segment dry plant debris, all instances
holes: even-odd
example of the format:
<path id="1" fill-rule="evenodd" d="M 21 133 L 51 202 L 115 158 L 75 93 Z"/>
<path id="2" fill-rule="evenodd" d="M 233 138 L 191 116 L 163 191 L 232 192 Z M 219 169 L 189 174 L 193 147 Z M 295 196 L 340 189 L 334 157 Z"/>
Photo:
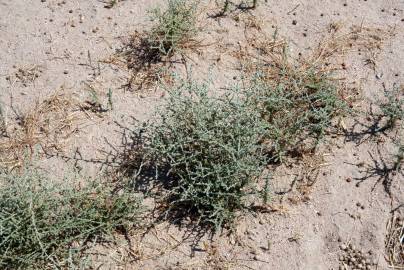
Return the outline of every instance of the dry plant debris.
<path id="1" fill-rule="evenodd" d="M 290 68 L 298 69 L 303 72 L 310 69 L 316 68 L 318 73 L 330 73 L 336 71 L 346 69 L 345 63 L 337 62 L 343 60 L 345 56 L 354 51 L 359 51 L 365 55 L 367 61 L 375 62 L 377 54 L 386 40 L 395 35 L 395 29 L 387 29 L 373 28 L 361 26 L 353 26 L 348 29 L 341 24 L 336 23 L 330 25 L 328 31 L 319 42 L 317 47 L 307 56 L 299 55 L 299 59 L 291 59 L 287 52 L 288 46 L 284 38 L 280 37 L 276 29 L 272 37 L 259 32 L 250 31 L 246 32 L 246 37 L 248 46 L 242 46 L 231 54 L 241 62 L 243 72 L 254 73 L 258 67 L 267 66 L 268 79 L 272 79 L 276 83 L 279 72 L 279 69 L 285 65 L 286 60 Z"/>
<path id="2" fill-rule="evenodd" d="M 9 81 L 14 80 L 19 82 L 24 86 L 26 86 L 31 83 L 35 82 L 36 79 L 42 74 L 43 70 L 41 66 L 35 65 L 30 65 L 32 66 L 27 66 L 18 68 L 16 72 L 11 76 L 6 77 Z"/>
<path id="3" fill-rule="evenodd" d="M 385 257 L 386 261 L 390 264 L 391 269 L 404 269 L 404 219 L 401 217 L 393 214 L 391 218 L 387 224 L 387 233 L 385 241 Z"/>
<path id="4" fill-rule="evenodd" d="M 5 129 L 4 136 L 0 136 L 0 166 L 10 169 L 19 168 L 24 166 L 26 160 L 31 158 L 35 152 L 35 147 L 39 146 L 43 152 L 55 150 L 60 150 L 65 140 L 76 131 L 75 121 L 79 119 L 80 105 L 70 96 L 63 94 L 55 94 L 37 104 L 33 108 L 23 115 L 19 116 L 15 123 L 7 123 Z"/>
<path id="5" fill-rule="evenodd" d="M 169 71 L 171 63 L 163 60 L 157 49 L 151 49 L 151 45 L 147 39 L 145 39 L 145 33 L 136 32 L 130 36 L 127 40 L 123 41 L 123 47 L 117 51 L 117 53 L 103 62 L 112 64 L 128 71 L 129 77 L 124 89 L 133 90 L 139 90 L 157 86 L 160 80 L 169 81 Z"/>

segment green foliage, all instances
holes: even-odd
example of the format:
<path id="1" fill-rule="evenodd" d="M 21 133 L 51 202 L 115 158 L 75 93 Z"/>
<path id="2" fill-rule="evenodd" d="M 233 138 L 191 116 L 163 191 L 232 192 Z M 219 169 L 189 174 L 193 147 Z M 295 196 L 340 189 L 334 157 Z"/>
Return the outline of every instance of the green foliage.
<path id="1" fill-rule="evenodd" d="M 400 94 L 400 90 L 399 88 L 395 88 L 394 90 L 390 92 L 386 92 L 385 95 L 387 99 L 387 102 L 382 104 L 380 107 L 382 111 L 383 115 L 383 116 L 387 118 L 387 127 L 390 128 L 394 128 L 399 120 L 402 120 L 404 117 L 404 99 L 402 95 Z"/>
<path id="2" fill-rule="evenodd" d="M 271 153 L 270 158 L 273 161 L 282 161 L 283 157 L 288 154 L 298 156 L 305 152 L 314 150 L 318 143 L 324 136 L 326 132 L 332 125 L 332 120 L 337 114 L 347 110 L 347 106 L 338 94 L 336 86 L 332 84 L 327 74 L 317 73 L 313 70 L 307 70 L 295 73 L 290 70 L 285 69 L 279 71 L 276 81 L 269 80 L 259 73 L 251 83 L 250 87 L 247 91 L 251 96 L 252 104 L 255 108 L 267 122 L 268 126 L 267 138 L 266 143 Z"/>
<path id="3" fill-rule="evenodd" d="M 199 222 L 212 225 L 217 229 L 233 220 L 236 212 L 244 207 L 247 195 L 256 190 L 257 178 L 262 176 L 264 165 L 269 161 L 276 162 L 281 161 L 285 155 L 303 155 L 305 151 L 313 151 L 332 125 L 332 119 L 338 114 L 347 110 L 347 106 L 338 93 L 336 86 L 332 84 L 326 74 L 308 70 L 294 74 L 287 72 L 280 76 L 276 82 L 257 75 L 244 89 L 226 91 L 219 96 L 208 94 L 208 85 L 187 81 L 181 81 L 174 90 L 169 91 L 170 95 L 164 107 L 160 109 L 158 120 L 144 129 L 143 142 L 152 164 L 156 165 L 162 179 L 162 172 L 166 173 L 165 189 L 169 194 L 167 203 L 170 207 L 171 212 L 197 216 Z M 264 201 L 268 200 L 267 196 L 269 184 L 269 178 L 265 181 Z"/>
<path id="4" fill-rule="evenodd" d="M 148 42 L 151 46 L 151 50 L 157 49 L 163 56 L 168 56 L 180 51 L 191 41 L 192 41 L 197 32 L 196 21 L 196 5 L 194 1 L 182 0 L 168 0 L 168 8 L 164 11 L 159 8 L 156 8 L 151 11 L 151 19 L 156 23 L 149 33 Z"/>
<path id="5" fill-rule="evenodd" d="M 240 92 L 235 90 L 220 97 L 208 96 L 208 85 L 191 82 L 181 82 L 179 86 L 170 92 L 170 97 L 159 115 L 159 121 L 148 129 L 148 151 L 152 154 L 159 169 L 162 170 L 168 167 L 169 175 L 174 179 L 169 190 L 170 210 L 180 212 L 185 215 L 196 215 L 201 223 L 212 225 L 217 229 L 234 219 L 236 211 L 244 207 L 246 195 L 254 189 L 254 179 L 261 175 L 264 162 L 264 158 L 259 142 L 265 132 L 266 126 L 258 113 L 250 108 L 247 101 Z"/>
<path id="6" fill-rule="evenodd" d="M 79 258 L 87 242 L 93 240 L 110 236 L 114 231 L 128 229 L 139 223 L 140 207 L 140 200 L 127 192 L 115 193 L 110 186 L 101 185 L 95 182 L 90 182 L 87 186 L 52 182 L 34 170 L 28 170 L 21 175 L 12 174 L 0 174 L 0 269 L 45 269 L 64 268 L 76 262 Z"/>

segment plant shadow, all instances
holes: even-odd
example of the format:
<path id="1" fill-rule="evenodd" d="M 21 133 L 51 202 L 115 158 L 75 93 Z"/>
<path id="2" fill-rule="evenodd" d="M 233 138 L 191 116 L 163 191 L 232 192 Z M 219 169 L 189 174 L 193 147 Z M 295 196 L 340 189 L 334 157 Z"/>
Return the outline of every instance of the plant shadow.
<path id="1" fill-rule="evenodd" d="M 354 123 L 349 129 L 344 132 L 345 142 L 353 142 L 357 145 L 360 145 L 371 138 L 381 136 L 389 137 L 389 132 L 391 128 L 386 121 L 384 116 L 380 114 L 375 113 L 371 104 L 369 111 L 369 113 L 365 120 L 360 120 L 356 118 L 354 119 Z"/>
<path id="2" fill-rule="evenodd" d="M 177 62 L 169 57 L 165 57 L 157 47 L 151 42 L 147 36 L 147 33 L 143 33 L 136 31 L 129 39 L 122 42 L 123 43 L 121 48 L 117 49 L 117 55 L 121 60 L 118 62 L 123 62 L 126 69 L 131 73 L 127 82 L 121 87 L 128 91 L 139 90 L 156 83 L 169 75 L 168 71 L 173 64 Z M 111 64 L 115 64 L 113 60 Z"/>
<path id="3" fill-rule="evenodd" d="M 113 144 L 107 137 L 103 137 L 105 142 L 109 147 L 109 150 L 97 149 L 104 156 L 101 158 L 86 158 L 79 149 L 75 150 L 72 155 L 55 154 L 50 152 L 44 154 L 49 158 L 59 158 L 68 163 L 73 163 L 74 168 L 81 168 L 84 163 L 88 163 L 98 166 L 114 184 L 116 191 L 127 187 L 135 193 L 141 193 L 145 198 L 154 200 L 153 207 L 147 217 L 153 220 L 145 231 L 145 235 L 158 224 L 168 222 L 168 226 L 175 226 L 182 232 L 181 241 L 186 241 L 191 242 L 191 252 L 198 251 L 197 247 L 201 240 L 207 237 L 211 239 L 215 234 L 211 227 L 207 226 L 196 219 L 194 210 L 185 206 L 179 205 L 174 207 L 169 203 L 173 200 L 167 192 L 175 188 L 177 179 L 171 176 L 168 168 L 161 168 L 157 169 L 152 160 L 149 160 L 145 152 L 146 143 L 143 135 L 144 129 L 136 119 L 132 118 L 134 124 L 125 125 L 115 121 L 113 126 L 120 137 L 119 144 Z M 129 237 L 125 234 L 126 239 Z"/>
<path id="4" fill-rule="evenodd" d="M 377 146 L 377 150 L 375 154 L 372 154 L 369 150 L 368 153 L 372 163 L 368 164 L 361 162 L 357 164 L 347 163 L 347 164 L 359 167 L 359 172 L 362 176 L 354 178 L 357 182 L 357 186 L 364 182 L 369 180 L 376 179 L 376 180 L 372 187 L 371 191 L 373 192 L 378 184 L 382 184 L 385 191 L 391 198 L 392 194 L 392 185 L 394 180 L 399 177 L 404 177 L 404 172 L 401 167 L 402 160 L 399 158 L 392 160 L 383 155 L 381 151 L 380 146 Z"/>
<path id="5" fill-rule="evenodd" d="M 256 5 L 252 4 L 253 5 L 249 5 L 243 2 L 236 4 L 231 1 L 229 1 L 227 0 L 224 4 L 222 10 L 213 14 L 208 14 L 208 17 L 212 19 L 217 19 L 225 17 L 228 14 L 239 11 L 240 12 L 249 12 L 255 9 L 256 7 Z M 233 10 L 230 10 L 230 5 L 233 6 Z"/>

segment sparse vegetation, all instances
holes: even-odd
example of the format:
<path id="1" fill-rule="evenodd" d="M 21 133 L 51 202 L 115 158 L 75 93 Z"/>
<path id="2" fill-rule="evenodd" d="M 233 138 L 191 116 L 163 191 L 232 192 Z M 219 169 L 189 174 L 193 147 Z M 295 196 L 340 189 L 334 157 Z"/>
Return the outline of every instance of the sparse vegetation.
<path id="1" fill-rule="evenodd" d="M 390 92 L 386 92 L 385 94 L 387 101 L 388 102 L 382 102 L 381 106 L 380 107 L 382 111 L 383 115 L 383 116 L 387 118 L 387 122 L 386 127 L 388 128 L 392 128 L 396 127 L 398 121 L 404 119 L 404 99 L 401 93 L 399 88 L 395 88 L 394 90 Z"/>
<path id="2" fill-rule="evenodd" d="M 197 26 L 197 1 L 177 0 L 167 0 L 167 5 L 165 9 L 159 7 L 155 8 L 150 11 L 150 18 L 153 23 L 151 30 L 139 32 L 136 31 L 118 52 L 118 56 L 123 58 L 126 68 L 132 73 L 125 87 L 129 89 L 135 88 L 138 90 L 147 86 L 156 85 L 158 81 L 163 79 L 170 80 L 169 73 L 169 68 L 171 64 L 171 58 L 180 54 L 184 54 L 186 50 L 195 49 L 200 45 L 196 38 L 199 30 Z M 122 61 L 113 57 L 106 62 L 120 66 Z"/>
<path id="3" fill-rule="evenodd" d="M 395 4 L 375 10 L 363 21 L 370 1 L 359 4 L 329 3 L 317 8 L 322 1 L 311 1 L 268 6 L 267 1 L 249 0 L 174 0 L 142 1 L 138 5 L 122 0 L 102 0 L 78 6 L 64 2 L 38 1 L 33 9 L 18 10 L 24 1 L 15 0 L 15 4 L 3 7 L 6 20 L 2 28 L 5 38 L 4 60 L 1 65 L 0 84 L 5 93 L 0 102 L 0 269 L 82 269 L 119 268 L 214 269 L 286 267 L 294 264 L 309 269 L 317 262 L 319 268 L 329 267 L 371 269 L 386 265 L 404 268 L 402 203 L 398 201 L 403 170 L 404 146 L 402 141 L 404 109 L 403 88 L 387 91 L 384 99 L 361 114 L 370 102 L 360 99 L 362 87 L 366 87 L 366 96 L 374 96 L 376 81 L 367 79 L 369 66 L 378 82 L 387 78 L 398 81 L 402 75 L 393 61 L 377 62 L 377 55 L 387 38 L 393 37 L 403 13 Z M 375 189 L 380 183 L 389 196 L 393 215 L 388 225 L 384 248 L 373 239 L 380 231 L 380 217 L 386 214 L 384 195 Z M 85 175 L 99 169 L 107 174 L 94 179 L 76 175 L 62 179 L 45 175 L 42 168 L 55 174 L 71 165 Z M 312 235 L 315 228 L 318 242 L 334 248 L 332 254 L 325 248 L 314 250 L 304 243 Z M 207 66 L 215 81 L 198 83 L 189 72 L 194 67 L 202 78 Z M 37 100 L 59 83 L 67 86 L 45 99 Z M 139 12 L 154 6 L 149 12 L 150 28 L 143 28 L 144 19 Z M 383 55 L 397 54 L 397 39 Z M 292 254 L 297 251 L 303 254 L 286 262 L 281 254 Z M 145 204 L 152 206 L 154 211 L 144 211 L 140 193 L 147 197 Z M 128 125 L 149 119 L 132 133 Z M 319 178 L 327 179 L 318 190 L 311 188 Z M 322 142 L 329 140 L 336 143 L 318 151 Z M 359 113 L 347 120 L 341 117 L 352 110 Z M 343 27 L 343 21 L 347 19 L 359 26 Z M 130 233 L 133 227 L 143 226 L 142 233 Z M 343 238 L 353 225 L 359 231 Z M 118 38 L 123 46 L 113 53 Z M 299 260 L 309 255 L 322 260 Z M 128 38 L 123 32 L 129 26 L 132 32 Z M 157 105 L 155 119 L 148 118 Z M 135 95 L 121 89 L 142 91 Z M 173 70 L 185 78 L 176 80 Z M 277 33 L 290 33 L 284 40 Z M 224 228 L 225 235 L 213 234 Z M 356 180 L 354 192 L 348 187 Z M 13 16 L 23 18 L 9 23 Z M 83 85 L 88 87 L 88 97 L 83 90 Z M 256 211 L 246 216 L 243 210 Z M 101 59 L 108 53 L 114 54 L 107 59 Z M 286 40 L 292 40 L 290 52 Z M 152 221 L 145 229 L 145 219 Z M 61 44 L 63 38 L 74 39 Z M 29 23 L 36 19 L 40 24 Z"/>
<path id="4" fill-rule="evenodd" d="M 248 103 L 238 90 L 219 97 L 208 95 L 208 85 L 182 81 L 177 88 L 171 91 L 168 102 L 161 111 L 157 124 L 151 126 L 147 132 L 149 137 L 147 148 L 154 158 L 160 173 L 161 177 L 169 176 L 172 180 L 168 191 L 171 213 L 178 211 L 183 215 L 198 216 L 198 223 L 212 225 L 217 229 L 234 219 L 236 211 L 244 207 L 246 195 L 253 190 L 254 179 L 260 176 L 264 163 L 264 158 L 259 142 L 265 133 L 266 126 L 257 112 L 248 107 Z M 161 175 L 164 171 L 167 175 Z"/>
<path id="5" fill-rule="evenodd" d="M 113 187 L 107 184 L 102 184 L 95 181 L 89 181 L 83 185 L 77 182 L 68 184 L 55 182 L 51 179 L 46 178 L 37 171 L 30 169 L 20 175 L 0 173 L 0 269 L 59 269 L 66 268 L 76 263 L 88 243 L 111 236 L 116 230 L 123 231 L 139 224 L 141 211 L 140 199 L 131 193 L 125 192 L 114 192 Z"/>
<path id="6" fill-rule="evenodd" d="M 151 11 L 151 19 L 155 23 L 152 29 L 148 33 L 148 42 L 151 46 L 150 51 L 157 50 L 162 56 L 170 56 L 181 51 L 186 47 L 190 46 L 194 41 L 196 34 L 198 30 L 196 24 L 196 9 L 197 5 L 195 1 L 177 0 L 168 0 L 168 6 L 166 10 L 162 10 L 159 6 Z"/>
<path id="7" fill-rule="evenodd" d="M 340 94 L 337 87 L 332 81 L 330 74 L 323 72 L 315 67 L 292 65 L 284 53 L 281 60 L 269 67 L 265 64 L 255 66 L 255 74 L 254 79 L 250 81 L 247 91 L 251 96 L 255 108 L 268 123 L 268 135 L 266 143 L 272 154 L 269 159 L 276 162 L 282 161 L 285 155 L 300 156 L 308 152 L 312 152 L 326 133 L 332 126 L 332 119 L 339 114 L 348 111 L 348 106 Z"/>
<path id="8" fill-rule="evenodd" d="M 62 93 L 57 93 L 35 104 L 35 106 L 26 112 L 16 116 L 18 121 L 11 121 L 7 122 L 7 129 L 12 130 L 12 135 L 8 136 L 0 137 L 0 168 L 6 168 L 10 170 L 23 167 L 26 162 L 37 152 L 38 147 L 44 152 L 51 152 L 56 149 L 59 149 L 63 143 L 73 132 L 75 128 L 74 122 L 78 119 L 82 105 L 70 96 Z"/>

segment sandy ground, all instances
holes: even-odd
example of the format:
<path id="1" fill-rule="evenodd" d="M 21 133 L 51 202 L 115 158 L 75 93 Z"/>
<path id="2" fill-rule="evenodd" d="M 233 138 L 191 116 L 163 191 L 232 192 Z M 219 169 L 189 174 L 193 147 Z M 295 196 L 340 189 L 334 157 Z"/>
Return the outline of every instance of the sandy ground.
<path id="1" fill-rule="evenodd" d="M 237 221 L 236 232 L 232 236 L 216 235 L 211 243 L 206 236 L 194 245 L 194 237 L 185 237 L 187 232 L 167 223 L 159 224 L 138 243 L 134 239 L 132 248 L 138 252 L 140 259 L 122 258 L 116 250 L 107 250 L 97 260 L 102 269 L 220 269 L 226 265 L 231 269 L 341 269 L 338 259 L 343 253 L 339 248 L 342 243 L 351 243 L 365 252 L 371 251 L 377 265 L 370 269 L 389 269 L 384 257 L 386 226 L 392 210 L 402 205 L 404 198 L 402 174 L 392 176 L 391 195 L 386 193 L 380 175 L 367 178 L 357 186 L 357 179 L 367 175 L 363 171 L 369 166 L 383 166 L 383 161 L 389 163 L 395 150 L 392 143 L 395 132 L 358 142 L 344 137 L 333 138 L 322 153 L 324 160 L 315 183 L 305 195 L 295 190 L 278 195 L 288 189 L 297 171 L 288 172 L 284 167 L 278 170 L 272 188 L 274 205 L 282 201 L 281 210 L 265 213 L 249 213 Z M 80 119 L 77 132 L 69 138 L 63 151 L 40 157 L 40 163 L 51 174 L 62 175 L 75 166 L 84 174 L 92 175 L 120 162 L 114 159 L 123 150 L 125 137 L 134 118 L 141 120 L 149 118 L 165 92 L 161 89 L 146 89 L 131 91 L 124 87 L 130 74 L 127 70 L 105 63 L 132 32 L 145 30 L 150 23 L 146 15 L 149 9 L 164 2 L 159 0 L 124 0 L 109 10 L 101 0 L 50 0 L 0 0 L 0 101 L 6 118 L 13 119 L 33 107 L 35 103 L 55 93 L 69 93 L 80 99 L 96 98 L 106 107 L 108 103 L 108 93 L 112 93 L 113 109 L 99 115 L 90 114 Z M 347 81 L 360 86 L 363 100 L 355 105 L 365 113 L 371 103 L 383 96 L 383 85 L 389 89 L 404 82 L 404 0 L 349 0 L 343 1 L 319 0 L 279 1 L 267 0 L 253 13 L 262 23 L 263 31 L 272 34 L 277 27 L 280 34 L 289 40 L 292 55 L 304 54 L 313 49 L 332 23 L 341 23 L 346 26 L 361 25 L 386 29 L 394 28 L 395 35 L 388 38 L 375 56 L 375 66 L 366 65 L 365 56 L 354 53 L 344 59 L 347 68 L 344 74 Z M 207 18 L 213 12 L 209 9 L 203 11 L 201 16 L 205 18 L 202 36 L 205 47 L 200 54 L 193 54 L 189 62 L 197 76 L 203 77 L 211 71 L 215 86 L 225 86 L 237 77 L 236 62 L 226 51 L 237 48 L 239 40 L 244 41 L 243 23 L 228 17 L 219 19 Z M 17 76 L 20 69 L 34 71 L 25 82 Z M 348 131 L 354 119 L 347 119 Z"/>

